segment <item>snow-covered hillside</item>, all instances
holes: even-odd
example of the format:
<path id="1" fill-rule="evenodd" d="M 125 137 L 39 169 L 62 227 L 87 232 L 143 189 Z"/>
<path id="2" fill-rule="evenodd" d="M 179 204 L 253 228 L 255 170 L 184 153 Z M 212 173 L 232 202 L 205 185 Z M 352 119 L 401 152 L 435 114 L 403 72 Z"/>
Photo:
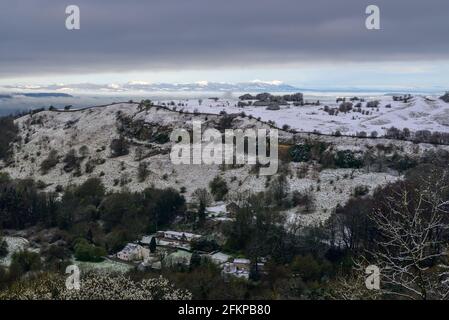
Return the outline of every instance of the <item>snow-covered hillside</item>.
<path id="1" fill-rule="evenodd" d="M 264 106 L 253 107 L 255 106 L 238 107 L 238 99 L 220 99 L 216 101 L 212 99 L 202 100 L 173 100 L 178 109 L 189 111 L 199 110 L 199 112 L 218 113 L 222 111 L 229 113 L 238 113 L 243 112 L 265 121 L 274 121 L 280 127 L 287 125 L 296 130 L 306 132 L 312 132 L 316 130 L 322 133 L 330 134 L 339 131 L 343 134 L 351 135 L 363 131 L 369 134 L 375 130 L 379 136 L 384 135 L 387 129 L 393 126 L 399 129 L 409 128 L 411 131 L 426 130 L 444 132 L 449 132 L 449 104 L 435 97 L 414 96 L 409 102 L 394 101 L 392 96 L 376 96 L 374 97 L 364 97 L 365 101 L 361 102 L 363 114 L 352 110 L 347 113 L 340 112 L 336 115 L 331 115 L 325 111 L 325 106 L 338 109 L 340 102 L 337 103 L 335 97 L 310 97 L 307 101 L 314 102 L 321 98 L 319 107 L 315 105 L 295 106 L 280 106 L 281 110 L 267 110 Z M 366 105 L 371 101 L 379 101 L 379 106 L 375 108 L 370 108 Z M 159 103 L 171 104 L 172 100 L 164 100 Z M 355 101 L 354 106 L 359 102 Z"/>
<path id="2" fill-rule="evenodd" d="M 174 165 L 169 158 L 171 142 L 157 142 L 144 138 L 149 134 L 167 133 L 176 128 L 191 128 L 192 120 L 202 120 L 205 127 L 215 127 L 223 116 L 217 114 L 223 109 L 238 112 L 243 111 L 233 106 L 231 102 L 220 100 L 216 102 L 207 100 L 200 107 L 197 101 L 184 101 L 185 106 L 177 109 L 206 111 L 218 115 L 181 113 L 154 106 L 141 109 L 137 103 L 125 103 L 68 112 L 58 111 L 46 111 L 16 119 L 20 131 L 21 141 L 14 146 L 14 158 L 12 162 L 1 167 L 0 171 L 9 173 L 13 178 L 32 178 L 41 183 L 43 189 L 53 191 L 71 184 L 79 184 L 91 177 L 100 177 L 109 191 L 124 188 L 137 191 L 152 186 L 160 188 L 172 187 L 182 192 L 188 201 L 192 201 L 192 193 L 198 188 L 208 188 L 211 180 L 221 175 L 228 184 L 230 196 L 248 191 L 253 192 L 266 190 L 270 178 L 256 175 L 249 165 L 234 168 L 215 165 Z M 299 209 L 290 210 L 288 214 L 291 221 L 298 219 L 308 222 L 324 221 L 338 204 L 344 204 L 352 195 L 355 188 L 361 185 L 368 186 L 371 191 L 376 187 L 399 178 L 394 172 L 368 172 L 362 169 L 336 169 L 316 170 L 311 164 L 302 176 L 297 173 L 304 164 L 292 163 L 287 165 L 289 192 L 313 190 L 316 201 L 316 211 L 304 216 Z M 379 115 L 357 120 L 346 119 L 348 130 L 359 131 L 359 127 L 368 123 L 375 128 L 380 127 L 371 123 L 376 119 L 402 119 L 403 123 L 419 125 L 433 129 L 448 129 L 442 116 L 448 109 L 440 102 L 430 102 L 418 97 L 406 105 L 396 104 L 388 110 L 381 104 Z M 305 130 L 317 129 L 330 132 L 345 125 L 327 120 L 322 107 L 291 107 L 269 112 L 263 108 L 245 108 L 245 113 L 263 116 L 265 120 L 274 120 L 280 125 L 284 122 Z M 298 142 L 307 139 L 322 139 L 337 149 L 364 150 L 380 144 L 395 145 L 400 152 L 416 155 L 428 148 L 446 148 L 427 145 L 416 145 L 411 142 L 379 139 L 360 139 L 353 137 L 322 137 L 281 132 L 281 141 Z M 129 154 L 111 158 L 111 141 L 121 135 L 126 135 L 130 142 Z M 268 126 L 254 118 L 238 116 L 232 120 L 232 128 L 263 128 Z M 65 170 L 64 158 L 73 149 L 79 160 L 79 170 Z M 41 165 L 51 152 L 57 153 L 57 163 L 46 172 L 42 172 Z M 149 174 L 142 182 L 138 178 L 138 167 L 141 162 L 147 163 Z M 411 117 L 412 112 L 417 113 L 419 108 L 428 115 Z M 311 110 L 308 120 L 295 120 L 307 115 L 307 110 Z M 409 117 L 403 120 L 405 113 Z M 443 121 L 438 125 L 438 118 Z"/>

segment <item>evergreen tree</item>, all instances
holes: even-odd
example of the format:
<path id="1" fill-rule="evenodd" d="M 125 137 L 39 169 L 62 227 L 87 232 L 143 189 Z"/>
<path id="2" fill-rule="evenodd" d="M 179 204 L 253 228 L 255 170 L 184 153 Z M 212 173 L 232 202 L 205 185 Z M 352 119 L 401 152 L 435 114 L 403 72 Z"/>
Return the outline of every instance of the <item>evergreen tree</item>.
<path id="1" fill-rule="evenodd" d="M 150 246 L 149 244 L 150 251 L 151 253 L 155 253 L 156 251 L 156 246 L 157 246 L 155 237 L 152 237 L 151 241 L 150 242 Z"/>
<path id="2" fill-rule="evenodd" d="M 260 279 L 260 274 L 257 263 L 255 262 L 256 263 L 252 263 L 251 266 L 249 275 L 249 279 L 253 281 L 259 281 Z"/>

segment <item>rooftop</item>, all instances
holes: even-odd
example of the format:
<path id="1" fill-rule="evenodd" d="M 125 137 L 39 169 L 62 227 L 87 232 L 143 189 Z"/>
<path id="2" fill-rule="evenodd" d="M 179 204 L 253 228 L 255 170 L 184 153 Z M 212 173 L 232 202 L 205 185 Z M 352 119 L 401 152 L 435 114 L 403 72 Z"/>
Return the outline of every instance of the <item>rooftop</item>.
<path id="1" fill-rule="evenodd" d="M 234 259 L 233 263 L 234 261 L 234 263 L 243 264 L 250 264 L 250 260 L 249 259 L 245 259 L 242 258 L 238 259 Z"/>
<path id="2" fill-rule="evenodd" d="M 184 236 L 188 238 L 198 238 L 202 236 L 200 235 L 194 234 L 187 232 L 169 231 L 158 231 L 168 235 L 176 236 L 180 237 Z"/>

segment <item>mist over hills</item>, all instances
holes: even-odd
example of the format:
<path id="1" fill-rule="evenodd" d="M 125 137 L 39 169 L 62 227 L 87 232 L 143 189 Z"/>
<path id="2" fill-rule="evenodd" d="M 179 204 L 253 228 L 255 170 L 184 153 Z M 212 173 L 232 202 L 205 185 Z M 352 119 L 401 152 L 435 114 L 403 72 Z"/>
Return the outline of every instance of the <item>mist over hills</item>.
<path id="1" fill-rule="evenodd" d="M 301 92 L 312 99 L 319 99 L 323 100 L 323 96 L 336 97 L 340 96 L 363 95 L 377 96 L 410 93 L 436 95 L 442 95 L 447 89 L 437 86 L 425 88 L 385 87 L 350 87 L 340 86 L 322 88 L 318 87 L 296 86 L 276 80 L 267 81 L 253 80 L 254 81 L 234 83 L 201 81 L 189 83 L 152 83 L 144 81 L 130 81 L 122 84 L 112 83 L 107 84 L 89 83 L 80 83 L 68 84 L 60 83 L 41 85 L 15 84 L 0 86 L 0 116 L 32 109 L 53 106 L 59 108 L 69 105 L 77 107 L 84 107 L 107 104 L 115 102 L 132 100 L 137 101 L 144 99 L 160 100 L 171 99 L 192 99 L 214 97 L 235 98 L 244 93 L 259 93 L 263 92 L 278 93 L 288 93 Z"/>

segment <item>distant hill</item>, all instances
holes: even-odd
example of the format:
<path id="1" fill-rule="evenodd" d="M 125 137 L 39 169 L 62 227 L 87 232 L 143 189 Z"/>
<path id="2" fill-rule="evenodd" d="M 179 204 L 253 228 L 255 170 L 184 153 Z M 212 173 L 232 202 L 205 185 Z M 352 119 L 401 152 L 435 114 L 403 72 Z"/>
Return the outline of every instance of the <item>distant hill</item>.
<path id="1" fill-rule="evenodd" d="M 45 111 L 20 117 L 14 121 L 18 128 L 18 138 L 13 147 L 14 153 L 9 163 L 0 162 L 0 172 L 7 173 L 13 178 L 25 179 L 30 178 L 40 182 L 45 190 L 52 191 L 74 184 L 80 184 L 90 178 L 100 178 L 108 191 L 120 191 L 125 187 L 132 192 L 142 190 L 148 187 L 165 188 L 171 187 L 182 192 L 188 202 L 192 201 L 195 190 L 202 188 L 208 189 L 211 181 L 220 175 L 226 182 L 231 196 L 251 191 L 265 191 L 268 187 L 266 177 L 256 175 L 253 165 L 223 167 L 219 165 L 176 165 L 169 159 L 173 143 L 168 140 L 174 129 L 191 130 L 193 120 L 201 121 L 203 128 L 222 128 L 225 122 L 227 128 L 238 129 L 271 129 L 267 123 L 257 120 L 259 114 L 266 119 L 276 119 L 280 126 L 290 119 L 298 124 L 313 122 L 322 128 L 329 127 L 335 123 L 346 121 L 350 130 L 353 115 L 368 121 L 374 116 L 369 115 L 362 117 L 360 113 L 352 113 L 330 116 L 319 106 L 288 107 L 273 112 L 262 107 L 245 108 L 245 116 L 239 108 L 227 107 L 229 114 L 220 114 L 224 100 L 203 102 L 201 106 L 190 101 L 193 105 L 173 106 L 172 110 L 165 106 L 155 106 L 143 108 L 137 103 L 124 103 L 67 111 Z M 337 204 L 344 205 L 353 195 L 354 189 L 360 185 L 367 185 L 373 190 L 383 184 L 397 179 L 397 175 L 386 172 L 370 172 L 348 168 L 330 168 L 312 173 L 317 177 L 304 177 L 294 173 L 303 168 L 304 163 L 289 162 L 287 168 L 290 173 L 288 180 L 290 190 L 310 190 L 320 180 L 320 189 L 313 193 L 318 205 L 316 211 L 307 215 L 307 221 L 325 221 Z M 329 146 L 328 151 L 349 150 L 361 157 L 368 150 L 389 146 L 389 157 L 395 154 L 417 157 L 427 149 L 435 149 L 432 145 L 420 144 L 418 149 L 414 142 L 380 138 L 375 139 L 346 136 L 328 136 L 314 135 L 312 140 L 309 133 L 294 133 L 287 131 L 279 131 L 280 142 L 284 153 L 294 143 L 302 144 L 318 140 Z M 442 110 L 444 106 L 434 104 L 423 110 L 424 102 L 418 98 L 415 107 L 392 102 L 393 108 L 379 107 L 384 112 L 401 112 L 399 116 L 391 116 L 395 120 L 413 111 L 416 117 L 419 110 L 425 112 Z M 297 117 L 295 113 L 303 109 L 324 118 L 320 121 L 305 116 Z M 354 120 L 352 126 L 355 131 L 367 130 L 365 122 Z M 336 192 L 334 183 L 336 175 L 341 177 L 338 187 L 342 191 Z M 139 173 L 143 165 L 146 169 L 147 177 L 142 180 Z M 297 217 L 296 213 L 292 212 L 288 216 Z M 207 105 L 213 103 L 218 106 L 214 107 Z M 447 145 L 438 147 L 448 149 Z M 116 152 L 118 145 L 121 153 Z"/>
<path id="2" fill-rule="evenodd" d="M 276 81 L 272 82 L 257 81 L 237 83 L 236 84 L 217 82 L 208 82 L 203 82 L 178 84 L 164 83 L 147 84 L 145 83 L 130 83 L 123 85 L 123 89 L 128 90 L 159 91 L 188 92 L 266 92 L 264 91 L 273 92 L 292 92 L 300 90 L 293 86 Z"/>
<path id="3" fill-rule="evenodd" d="M 69 94 L 63 93 L 20 93 L 15 95 L 20 95 L 28 97 L 37 98 L 42 98 L 55 97 L 59 97 L 57 98 L 63 97 L 72 98 L 73 96 Z"/>

